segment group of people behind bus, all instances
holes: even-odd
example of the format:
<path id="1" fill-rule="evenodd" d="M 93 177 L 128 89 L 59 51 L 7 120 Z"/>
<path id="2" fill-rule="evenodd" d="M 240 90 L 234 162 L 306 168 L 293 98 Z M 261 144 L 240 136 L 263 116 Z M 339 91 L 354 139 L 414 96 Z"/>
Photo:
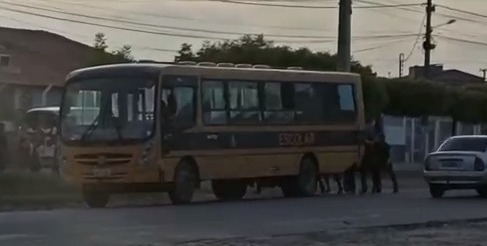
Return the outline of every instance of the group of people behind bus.
<path id="1" fill-rule="evenodd" d="M 321 193 L 329 193 L 331 190 L 329 177 L 332 176 L 337 185 L 338 193 L 355 193 L 356 189 L 355 180 L 355 173 L 360 173 L 361 187 L 360 193 L 368 193 L 368 179 L 370 178 L 372 182 L 372 193 L 382 193 L 382 179 L 381 174 L 383 171 L 389 175 L 393 185 L 393 192 L 398 193 L 398 184 L 396 176 L 394 172 L 392 163 L 390 159 L 390 146 L 386 141 L 385 136 L 374 121 L 371 124 L 367 130 L 364 155 L 359 166 L 354 166 L 342 174 L 326 174 L 321 176 L 318 182 Z"/>

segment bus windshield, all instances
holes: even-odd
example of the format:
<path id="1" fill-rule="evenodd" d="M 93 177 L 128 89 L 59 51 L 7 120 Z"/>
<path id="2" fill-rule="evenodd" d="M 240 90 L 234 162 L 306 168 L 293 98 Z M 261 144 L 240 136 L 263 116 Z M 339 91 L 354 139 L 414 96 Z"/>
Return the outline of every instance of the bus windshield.
<path id="1" fill-rule="evenodd" d="M 156 80 L 152 79 L 134 78 L 105 78 L 101 79 L 92 79 L 75 81 L 67 84 L 61 115 L 61 136 L 63 140 L 77 142 L 141 140 L 145 140 L 153 135 L 155 128 L 154 120 Z"/>

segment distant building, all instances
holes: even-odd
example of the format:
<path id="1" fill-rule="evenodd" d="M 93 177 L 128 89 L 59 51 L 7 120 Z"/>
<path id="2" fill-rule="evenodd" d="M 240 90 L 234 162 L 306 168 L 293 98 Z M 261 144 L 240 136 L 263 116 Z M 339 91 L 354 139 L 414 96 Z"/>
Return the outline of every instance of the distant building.
<path id="1" fill-rule="evenodd" d="M 59 105 L 61 94 L 61 90 L 66 76 L 70 71 L 86 66 L 91 58 L 93 48 L 53 33 L 42 31 L 15 29 L 0 27 L 0 120 L 9 123 L 12 128 L 12 124 L 28 108 L 39 106 L 52 106 Z"/>
<path id="2" fill-rule="evenodd" d="M 445 117 L 429 117 L 427 121 L 415 118 L 386 116 L 385 115 L 383 124 L 386 137 L 392 148 L 392 159 L 396 162 L 421 162 L 426 154 L 434 150 L 447 138 L 451 136 L 453 124 L 451 118 Z M 478 76 L 454 69 L 444 70 L 442 65 L 431 65 L 429 81 L 452 86 L 460 86 L 485 83 L 483 78 Z M 456 131 L 458 135 L 469 135 L 486 133 L 482 126 L 459 122 Z M 424 70 L 424 66 L 414 66 L 409 68 L 409 78 L 415 80 L 423 79 Z"/>
<path id="3" fill-rule="evenodd" d="M 458 85 L 477 84 L 486 83 L 482 77 L 474 75 L 469 73 L 454 69 L 444 70 L 442 65 L 440 64 L 430 65 L 430 73 L 429 80 L 435 82 L 441 83 L 449 85 Z M 414 66 L 409 68 L 409 75 L 408 77 L 414 80 L 418 80 L 424 78 L 424 66 Z"/>

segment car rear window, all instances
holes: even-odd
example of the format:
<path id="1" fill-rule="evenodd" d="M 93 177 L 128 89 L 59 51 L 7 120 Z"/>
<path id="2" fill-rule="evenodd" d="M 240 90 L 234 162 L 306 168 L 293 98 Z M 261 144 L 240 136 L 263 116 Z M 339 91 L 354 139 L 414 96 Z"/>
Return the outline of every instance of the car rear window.
<path id="1" fill-rule="evenodd" d="M 472 151 L 485 152 L 487 149 L 487 138 L 452 138 L 447 140 L 442 144 L 438 150 L 441 151 Z"/>

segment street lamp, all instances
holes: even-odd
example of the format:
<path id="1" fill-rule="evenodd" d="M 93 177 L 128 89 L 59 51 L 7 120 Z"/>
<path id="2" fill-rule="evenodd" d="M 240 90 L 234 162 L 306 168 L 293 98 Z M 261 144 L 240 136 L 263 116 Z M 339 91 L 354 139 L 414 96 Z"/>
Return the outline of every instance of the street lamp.
<path id="1" fill-rule="evenodd" d="M 441 27 L 447 25 L 449 25 L 454 23 L 458 20 L 454 19 L 450 19 L 448 22 L 434 26 L 431 28 L 436 28 Z"/>

